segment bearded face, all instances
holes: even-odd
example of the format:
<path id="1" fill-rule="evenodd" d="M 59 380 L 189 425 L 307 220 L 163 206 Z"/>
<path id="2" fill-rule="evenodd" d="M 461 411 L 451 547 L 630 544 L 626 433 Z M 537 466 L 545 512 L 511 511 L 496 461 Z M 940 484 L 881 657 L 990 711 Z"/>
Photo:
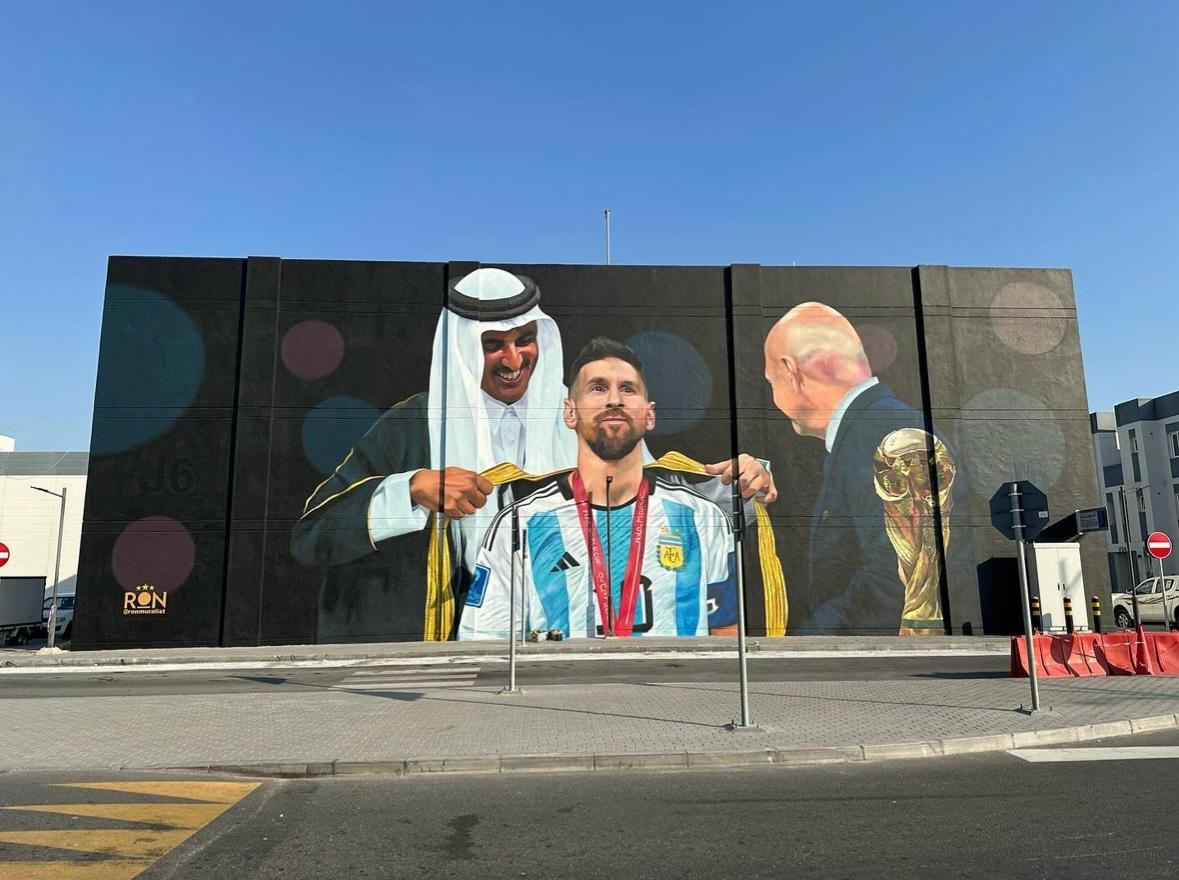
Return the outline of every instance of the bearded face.
<path id="1" fill-rule="evenodd" d="M 606 358 L 590 363 L 583 367 L 570 390 L 570 397 L 566 402 L 565 421 L 567 426 L 575 430 L 585 446 L 603 461 L 618 461 L 630 454 L 655 423 L 654 404 L 648 400 L 643 380 L 632 365 L 616 358 Z"/>
<path id="2" fill-rule="evenodd" d="M 594 454 L 604 461 L 618 461 L 631 452 L 644 436 L 646 431 L 644 425 L 638 424 L 622 408 L 611 408 L 601 413 L 591 421 L 587 419 L 583 424 L 579 424 L 578 431 Z"/>

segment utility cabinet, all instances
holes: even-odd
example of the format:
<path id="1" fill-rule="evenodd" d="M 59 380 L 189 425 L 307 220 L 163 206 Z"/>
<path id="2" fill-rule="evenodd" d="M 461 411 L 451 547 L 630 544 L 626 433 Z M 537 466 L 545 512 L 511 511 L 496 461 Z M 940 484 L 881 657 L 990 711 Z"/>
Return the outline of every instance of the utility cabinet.
<path id="1" fill-rule="evenodd" d="M 1030 592 L 1040 599 L 1043 632 L 1065 632 L 1064 598 L 1071 600 L 1075 631 L 1088 631 L 1090 626 L 1081 566 L 1080 544 L 1076 543 L 1034 543 L 1027 544 Z"/>

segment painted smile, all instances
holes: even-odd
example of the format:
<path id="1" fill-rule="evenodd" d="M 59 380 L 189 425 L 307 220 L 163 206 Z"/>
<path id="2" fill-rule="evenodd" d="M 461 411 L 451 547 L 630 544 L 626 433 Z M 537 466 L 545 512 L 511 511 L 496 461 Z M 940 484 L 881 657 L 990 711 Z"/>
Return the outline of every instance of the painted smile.
<path id="1" fill-rule="evenodd" d="M 497 367 L 492 370 L 492 375 L 500 382 L 507 385 L 513 385 L 518 384 L 528 370 L 529 364 L 523 364 L 515 370 L 510 370 L 501 366 Z"/>

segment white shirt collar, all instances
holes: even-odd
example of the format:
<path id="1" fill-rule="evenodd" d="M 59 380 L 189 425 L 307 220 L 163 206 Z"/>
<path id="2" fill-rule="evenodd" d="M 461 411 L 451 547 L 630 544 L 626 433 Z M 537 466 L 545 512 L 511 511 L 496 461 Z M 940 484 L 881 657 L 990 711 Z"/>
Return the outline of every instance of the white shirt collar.
<path id="1" fill-rule="evenodd" d="M 502 428 L 506 417 L 510 412 L 518 418 L 520 427 L 519 436 L 516 441 L 516 446 L 522 446 L 526 422 L 526 397 L 514 404 L 507 404 L 492 397 L 485 392 L 481 392 L 487 417 L 490 423 L 492 438 L 500 453 L 518 454 L 519 448 L 505 449 L 502 434 Z M 514 457 L 505 460 L 517 461 Z"/>
<path id="2" fill-rule="evenodd" d="M 825 436 L 825 442 L 827 453 L 831 452 L 843 417 L 854 400 L 865 391 L 879 383 L 879 378 L 872 376 L 849 389 L 841 399 L 836 407 L 828 424 Z"/>

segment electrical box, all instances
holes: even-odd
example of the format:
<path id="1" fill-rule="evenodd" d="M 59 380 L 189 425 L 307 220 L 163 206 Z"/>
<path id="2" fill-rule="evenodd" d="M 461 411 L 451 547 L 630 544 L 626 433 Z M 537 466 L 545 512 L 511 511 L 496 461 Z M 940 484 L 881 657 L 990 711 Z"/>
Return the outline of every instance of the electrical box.
<path id="1" fill-rule="evenodd" d="M 1090 626 L 1081 566 L 1080 545 L 1076 543 L 1034 543 L 1027 544 L 1030 592 L 1040 600 L 1042 625 L 1042 631 L 1064 633 L 1066 629 L 1063 600 L 1067 597 L 1071 602 L 1075 631 L 1088 631 Z"/>

